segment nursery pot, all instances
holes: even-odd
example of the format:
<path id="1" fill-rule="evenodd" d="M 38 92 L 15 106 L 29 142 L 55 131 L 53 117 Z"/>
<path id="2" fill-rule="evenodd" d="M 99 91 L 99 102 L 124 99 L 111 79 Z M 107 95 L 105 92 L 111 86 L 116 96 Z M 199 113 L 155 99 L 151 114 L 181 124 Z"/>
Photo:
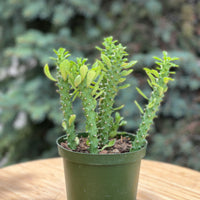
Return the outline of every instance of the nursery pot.
<path id="1" fill-rule="evenodd" d="M 66 136 L 63 136 L 59 138 L 58 137 L 57 142 L 59 154 L 63 158 L 65 177 L 66 184 L 67 200 L 136 200 L 138 180 L 141 160 L 145 155 L 146 150 L 146 146 L 140 150 L 135 152 L 124 153 L 118 154 L 92 154 L 73 152 L 63 148 L 60 144 Z"/>

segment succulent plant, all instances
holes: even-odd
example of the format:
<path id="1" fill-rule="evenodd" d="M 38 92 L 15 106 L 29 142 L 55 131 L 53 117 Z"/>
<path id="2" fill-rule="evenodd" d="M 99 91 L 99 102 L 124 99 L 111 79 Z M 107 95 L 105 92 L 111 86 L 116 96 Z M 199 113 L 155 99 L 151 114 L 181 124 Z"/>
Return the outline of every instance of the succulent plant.
<path id="1" fill-rule="evenodd" d="M 103 44 L 104 48 L 96 47 L 101 53 L 100 59 L 98 59 L 91 65 L 87 64 L 87 59 L 77 58 L 75 62 L 69 59 L 70 53 L 63 48 L 54 51 L 58 57 L 54 58 L 56 65 L 56 77 L 54 78 L 51 74 L 47 63 L 44 68 L 44 72 L 49 79 L 56 82 L 60 96 L 61 109 L 63 113 L 63 127 L 66 132 L 66 137 L 68 145 L 72 150 L 75 150 L 79 141 L 76 134 L 75 123 L 76 115 L 73 110 L 73 103 L 76 98 L 81 99 L 86 122 L 85 132 L 88 132 L 88 144 L 90 153 L 96 154 L 106 147 L 114 145 L 115 140 L 113 139 L 119 134 L 124 134 L 124 132 L 119 132 L 119 127 L 127 124 L 117 111 L 121 109 L 124 105 L 115 108 L 114 106 L 115 98 L 119 90 L 124 89 L 130 86 L 129 84 L 125 84 L 126 76 L 132 73 L 133 69 L 131 69 L 136 63 L 137 61 L 128 62 L 126 48 L 120 44 L 111 37 L 104 38 Z M 167 56 L 167 52 L 163 52 L 163 59 L 155 57 L 156 61 L 157 69 L 144 69 L 149 77 L 148 82 L 152 90 L 150 98 L 147 98 L 145 94 L 138 88 L 136 88 L 141 95 L 149 101 L 143 111 L 139 104 L 136 100 L 135 102 L 141 112 L 142 120 L 138 130 L 132 143 L 131 151 L 137 151 L 145 145 L 149 129 L 152 124 L 164 95 L 167 90 L 167 82 L 174 80 L 168 76 L 175 72 L 170 72 L 170 67 L 176 67 L 178 66 L 171 61 L 177 60 L 177 58 L 171 58 Z"/>

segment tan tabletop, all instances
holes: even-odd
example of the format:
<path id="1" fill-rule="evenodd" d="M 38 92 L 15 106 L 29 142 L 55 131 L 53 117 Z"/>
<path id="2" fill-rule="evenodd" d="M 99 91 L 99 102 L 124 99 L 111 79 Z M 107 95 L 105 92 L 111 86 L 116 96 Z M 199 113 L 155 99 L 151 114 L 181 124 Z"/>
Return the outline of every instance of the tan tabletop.
<path id="1" fill-rule="evenodd" d="M 56 158 L 52 159 L 40 160 L 14 165 L 0 169 L 0 200 L 66 200 L 63 165 L 61 158 Z M 138 194 L 137 200 L 200 200 L 200 173 L 196 171 L 189 169 L 165 163 L 152 161 L 142 160 L 139 183 Z"/>

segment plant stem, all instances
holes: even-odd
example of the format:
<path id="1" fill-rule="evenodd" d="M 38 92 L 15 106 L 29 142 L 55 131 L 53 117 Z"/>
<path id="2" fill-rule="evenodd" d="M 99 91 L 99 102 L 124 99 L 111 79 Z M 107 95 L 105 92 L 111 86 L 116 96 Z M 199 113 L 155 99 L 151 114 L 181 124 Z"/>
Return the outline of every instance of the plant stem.
<path id="1" fill-rule="evenodd" d="M 131 151 L 135 151 L 141 149 L 146 143 L 146 137 L 148 136 L 148 132 L 152 124 L 161 103 L 163 99 L 165 91 L 166 92 L 168 88 L 167 84 L 168 82 L 169 81 L 173 79 L 169 78 L 170 72 L 170 68 L 174 66 L 175 67 L 179 67 L 170 61 L 176 60 L 176 58 L 173 58 L 167 57 L 167 52 L 163 52 L 164 55 L 163 60 L 156 58 L 157 59 L 162 62 L 155 62 L 159 65 L 158 70 L 158 71 L 154 70 L 146 69 L 147 75 L 149 76 L 150 80 L 150 86 L 151 86 L 153 90 L 151 94 L 151 96 L 145 108 L 142 116 L 142 120 L 136 133 L 135 139 L 132 144 L 132 148 Z"/>
<path id="2" fill-rule="evenodd" d="M 95 109 L 97 104 L 96 101 L 91 94 L 92 90 L 91 89 L 80 85 L 80 91 L 81 91 L 79 95 L 81 100 L 82 100 L 83 109 L 85 113 L 86 121 L 86 132 L 88 132 L 89 139 L 90 145 L 90 153 L 95 154 L 99 153 L 98 152 L 98 143 L 99 141 L 97 135 L 98 130 L 96 124 L 96 114 Z"/>

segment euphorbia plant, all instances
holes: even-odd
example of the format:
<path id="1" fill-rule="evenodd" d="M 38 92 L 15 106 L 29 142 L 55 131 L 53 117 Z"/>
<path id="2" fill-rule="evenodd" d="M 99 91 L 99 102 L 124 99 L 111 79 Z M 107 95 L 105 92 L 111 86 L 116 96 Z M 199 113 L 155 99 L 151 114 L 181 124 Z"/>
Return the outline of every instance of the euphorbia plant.
<path id="1" fill-rule="evenodd" d="M 86 121 L 85 132 L 88 133 L 88 139 L 87 143 L 90 153 L 96 154 L 104 148 L 114 145 L 116 136 L 125 132 L 118 132 L 119 127 L 125 125 L 126 123 L 117 111 L 125 106 L 123 105 L 116 108 L 114 106 L 115 98 L 119 90 L 124 89 L 131 85 L 123 83 L 126 81 L 126 76 L 132 73 L 133 69 L 131 69 L 136 63 L 136 61 L 128 61 L 127 57 L 128 55 L 125 48 L 111 37 L 106 37 L 103 43 L 104 49 L 97 47 L 101 54 L 99 59 L 98 59 L 91 65 L 87 63 L 87 59 L 77 58 L 75 62 L 69 59 L 70 53 L 63 48 L 54 51 L 58 57 L 54 58 L 56 65 L 56 72 L 55 79 L 51 74 L 48 65 L 45 65 L 44 71 L 47 77 L 56 83 L 60 97 L 61 109 L 63 113 L 63 127 L 66 132 L 66 138 L 68 146 L 73 150 L 76 150 L 79 140 L 76 133 L 75 123 L 76 115 L 73 110 L 73 103 L 76 98 L 81 99 Z M 133 140 L 130 151 L 136 151 L 142 148 L 146 143 L 146 138 L 161 103 L 163 99 L 164 95 L 168 88 L 167 86 L 168 82 L 174 80 L 168 76 L 175 73 L 170 71 L 170 67 L 177 67 L 177 65 L 172 62 L 178 59 L 167 57 L 167 52 L 163 51 L 163 58 L 154 57 L 156 60 L 156 69 L 143 68 L 148 76 L 148 82 L 152 90 L 151 96 L 149 98 L 138 88 L 136 88 L 141 95 L 149 101 L 143 110 L 140 106 L 139 103 L 135 101 L 141 113 L 141 122 Z"/>

